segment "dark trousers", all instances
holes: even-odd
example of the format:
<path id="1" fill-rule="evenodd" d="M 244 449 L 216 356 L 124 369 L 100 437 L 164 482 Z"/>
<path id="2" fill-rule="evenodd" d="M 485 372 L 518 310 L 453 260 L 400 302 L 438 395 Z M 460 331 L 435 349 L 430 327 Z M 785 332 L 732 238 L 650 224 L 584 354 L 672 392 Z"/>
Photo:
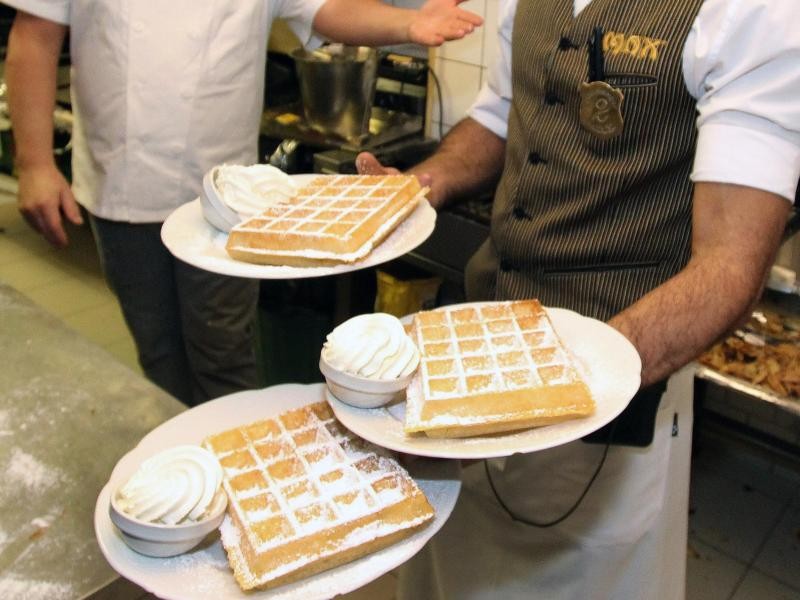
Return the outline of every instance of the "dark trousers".
<path id="1" fill-rule="evenodd" d="M 258 281 L 228 277 L 203 271 L 174 258 L 160 240 L 161 223 L 133 224 L 90 217 L 106 280 L 117 297 L 128 326 L 136 343 L 140 365 L 149 379 L 186 404 L 193 405 L 233 392 L 260 387 L 255 355 L 256 309 L 258 297 Z"/>

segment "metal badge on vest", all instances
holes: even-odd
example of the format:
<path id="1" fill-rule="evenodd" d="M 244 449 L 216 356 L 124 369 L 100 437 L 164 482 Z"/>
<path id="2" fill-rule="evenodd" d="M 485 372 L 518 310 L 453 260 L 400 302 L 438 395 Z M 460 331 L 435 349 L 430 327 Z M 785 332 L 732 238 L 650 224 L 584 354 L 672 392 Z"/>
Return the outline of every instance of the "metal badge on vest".
<path id="1" fill-rule="evenodd" d="M 592 134 L 601 139 L 610 139 L 618 136 L 622 133 L 624 126 L 624 121 L 622 113 L 623 93 L 605 81 L 605 76 L 603 42 L 603 28 L 595 27 L 588 44 L 588 82 L 582 82 L 580 86 L 580 121 L 582 126 Z"/>

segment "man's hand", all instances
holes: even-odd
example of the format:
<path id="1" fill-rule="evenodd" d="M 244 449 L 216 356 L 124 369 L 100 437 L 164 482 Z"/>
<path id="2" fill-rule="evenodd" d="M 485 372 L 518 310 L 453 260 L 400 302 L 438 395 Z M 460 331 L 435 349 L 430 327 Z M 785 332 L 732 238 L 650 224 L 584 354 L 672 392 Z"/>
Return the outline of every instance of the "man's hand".
<path id="1" fill-rule="evenodd" d="M 477 14 L 458 8 L 459 4 L 466 0 L 428 0 L 419 10 L 416 16 L 409 25 L 408 32 L 409 41 L 428 46 L 438 46 L 449 40 L 461 39 L 483 23 L 483 19 Z"/>
<path id="2" fill-rule="evenodd" d="M 45 239 L 57 248 L 68 245 L 68 237 L 64 227 L 63 218 L 78 226 L 83 223 L 79 208 L 72 194 L 69 184 L 55 166 L 19 169 L 19 186 L 18 203 L 20 211 L 30 226 L 42 234 Z"/>
<path id="3" fill-rule="evenodd" d="M 480 194 L 492 189 L 496 184 L 503 168 L 505 152 L 505 141 L 473 119 L 467 117 L 455 125 L 446 135 L 435 153 L 420 163 L 413 166 L 406 173 L 416 175 L 421 185 L 431 188 L 426 196 L 432 207 L 439 210 L 449 203 Z M 381 174 L 398 173 L 396 169 L 387 168 L 380 164 L 374 156 L 368 153 L 360 153 L 356 159 L 356 166 L 359 174 Z"/>
<path id="4" fill-rule="evenodd" d="M 362 152 L 357 157 L 355 162 L 358 173 L 362 175 L 381 175 L 400 174 L 399 170 L 393 167 L 387 167 L 381 164 L 375 156 L 368 152 Z M 412 173 L 416 175 L 419 181 L 421 186 L 430 186 L 432 181 L 431 175 L 427 173 Z"/>
<path id="5" fill-rule="evenodd" d="M 385 175 L 400 174 L 399 170 L 393 167 L 387 167 L 381 164 L 375 156 L 368 152 L 362 152 L 356 158 L 355 164 L 359 174 L 364 175 Z M 432 183 L 432 176 L 426 172 L 416 173 L 410 170 L 408 174 L 415 174 L 421 186 L 431 187 Z"/>

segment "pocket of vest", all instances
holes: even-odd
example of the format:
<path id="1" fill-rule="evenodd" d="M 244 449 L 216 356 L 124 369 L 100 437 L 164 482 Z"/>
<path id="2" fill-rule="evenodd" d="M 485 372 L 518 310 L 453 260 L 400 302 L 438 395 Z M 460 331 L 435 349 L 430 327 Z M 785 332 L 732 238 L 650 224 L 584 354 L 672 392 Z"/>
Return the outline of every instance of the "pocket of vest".
<path id="1" fill-rule="evenodd" d="M 633 88 L 640 88 L 649 87 L 657 85 L 658 81 L 657 77 L 650 75 L 631 73 L 606 73 L 605 80 L 611 86 L 625 90 Z"/>
<path id="2" fill-rule="evenodd" d="M 639 270 L 656 268 L 662 264 L 662 261 L 643 261 L 640 262 L 597 263 L 599 264 L 569 266 L 554 268 L 545 268 L 541 270 L 542 275 L 547 276 L 569 275 L 570 274 L 615 271 Z"/>

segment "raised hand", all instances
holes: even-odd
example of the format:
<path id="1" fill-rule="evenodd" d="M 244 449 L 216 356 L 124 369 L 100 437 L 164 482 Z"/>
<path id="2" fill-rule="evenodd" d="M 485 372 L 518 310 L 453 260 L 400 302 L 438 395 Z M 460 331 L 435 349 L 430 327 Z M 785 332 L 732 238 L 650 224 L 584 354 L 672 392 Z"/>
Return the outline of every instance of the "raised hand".
<path id="1" fill-rule="evenodd" d="M 74 224 L 78 225 L 83 223 L 78 206 L 72 194 L 69 184 L 55 166 L 20 169 L 19 180 L 18 206 L 20 211 L 30 226 L 40 233 L 48 242 L 57 247 L 67 246 L 68 237 L 64 227 L 63 219 L 65 218 Z"/>
<path id="2" fill-rule="evenodd" d="M 429 46 L 438 46 L 449 40 L 461 39 L 483 23 L 483 19 L 476 14 L 458 7 L 464 0 L 428 0 L 419 10 L 409 26 L 408 35 L 411 42 Z"/>

